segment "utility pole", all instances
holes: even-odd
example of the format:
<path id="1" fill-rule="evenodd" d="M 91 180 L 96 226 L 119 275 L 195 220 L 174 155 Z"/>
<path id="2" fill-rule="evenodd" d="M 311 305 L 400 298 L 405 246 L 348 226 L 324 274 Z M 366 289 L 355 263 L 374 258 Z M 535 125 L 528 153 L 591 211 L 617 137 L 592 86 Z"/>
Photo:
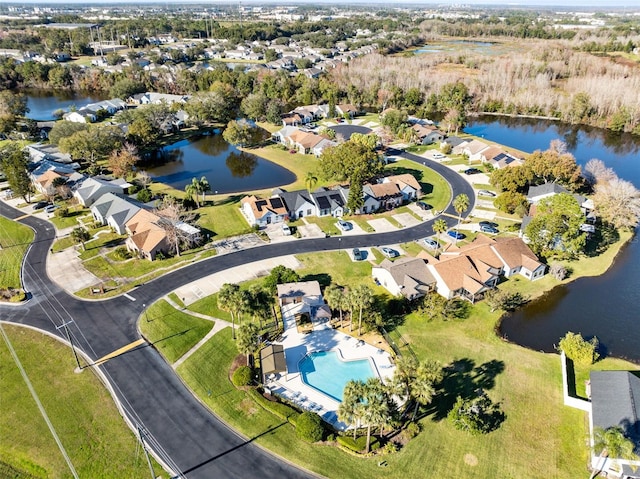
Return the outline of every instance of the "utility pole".
<path id="1" fill-rule="evenodd" d="M 152 464 L 150 456 L 145 443 L 145 438 L 147 434 L 144 430 L 144 427 L 137 423 L 137 427 L 140 439 L 147 461 L 151 475 L 151 479 L 155 479 L 155 475 Z"/>
<path id="2" fill-rule="evenodd" d="M 68 325 L 73 323 L 74 321 L 73 320 L 69 320 L 64 322 L 59 326 L 56 327 L 57 330 L 64 328 L 67 338 L 71 346 L 72 351 L 77 364 L 78 370 L 82 371 L 83 367 L 80 364 L 78 355 L 77 355 L 70 332 L 68 328 Z"/>

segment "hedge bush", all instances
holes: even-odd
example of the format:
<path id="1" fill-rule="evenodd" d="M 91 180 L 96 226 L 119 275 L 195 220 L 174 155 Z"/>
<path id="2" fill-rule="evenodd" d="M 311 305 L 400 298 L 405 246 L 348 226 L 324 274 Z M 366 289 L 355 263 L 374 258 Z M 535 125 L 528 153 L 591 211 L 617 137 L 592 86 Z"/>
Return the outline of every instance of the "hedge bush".
<path id="1" fill-rule="evenodd" d="M 296 427 L 299 413 L 289 405 L 274 401 L 271 401 L 262 396 L 260 392 L 256 390 L 251 390 L 250 393 L 253 398 L 261 407 L 275 415 L 281 419 L 289 422 Z"/>
<path id="2" fill-rule="evenodd" d="M 316 442 L 321 440 L 324 433 L 324 429 L 321 418 L 315 413 L 307 411 L 299 415 L 297 419 L 296 432 L 297 437 L 308 442 Z"/>
<path id="3" fill-rule="evenodd" d="M 352 436 L 338 436 L 337 440 L 338 444 L 352 451 L 357 452 L 363 452 L 366 448 L 366 436 L 358 436 L 355 441 L 354 441 Z M 380 445 L 377 438 L 373 436 L 371 436 L 370 450 L 373 451 L 378 449 Z"/>
<path id="4" fill-rule="evenodd" d="M 251 368 L 247 366 L 241 366 L 235 370 L 232 376 L 232 382 L 236 387 L 249 386 L 252 382 L 253 376 L 253 372 Z"/>

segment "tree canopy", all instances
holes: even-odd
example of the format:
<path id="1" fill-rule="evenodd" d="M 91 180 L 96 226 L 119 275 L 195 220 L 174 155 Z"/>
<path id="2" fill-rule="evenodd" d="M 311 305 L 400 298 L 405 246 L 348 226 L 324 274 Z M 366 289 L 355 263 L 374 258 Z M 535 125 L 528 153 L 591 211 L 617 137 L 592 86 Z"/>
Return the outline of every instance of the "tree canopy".
<path id="1" fill-rule="evenodd" d="M 354 141 L 347 141 L 339 145 L 325 149 L 320 158 L 320 172 L 327 179 L 333 179 L 339 181 L 343 181 L 349 179 L 359 178 L 365 181 L 376 176 L 382 172 L 384 166 L 382 161 L 378 154 L 371 148 L 365 144 Z"/>

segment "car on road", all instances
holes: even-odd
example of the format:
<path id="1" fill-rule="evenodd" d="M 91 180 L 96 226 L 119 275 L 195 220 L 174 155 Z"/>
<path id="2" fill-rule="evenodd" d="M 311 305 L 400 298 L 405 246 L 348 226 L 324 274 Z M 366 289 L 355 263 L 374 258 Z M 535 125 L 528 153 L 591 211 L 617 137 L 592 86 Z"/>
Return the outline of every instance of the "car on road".
<path id="1" fill-rule="evenodd" d="M 381 247 L 381 251 L 385 257 L 390 258 L 394 258 L 399 256 L 399 252 L 391 248 L 385 247 Z"/>
<path id="2" fill-rule="evenodd" d="M 339 219 L 335 224 L 337 228 L 343 231 L 348 231 L 353 229 L 353 225 L 350 222 Z"/>
<path id="3" fill-rule="evenodd" d="M 493 226 L 489 225 L 481 225 L 480 227 L 480 231 L 484 233 L 497 234 L 499 233 L 499 230 Z"/>
<path id="4" fill-rule="evenodd" d="M 492 197 L 496 197 L 497 196 L 496 193 L 488 190 L 478 190 L 477 195 L 478 193 L 478 196 Z"/>
<path id="5" fill-rule="evenodd" d="M 352 251 L 352 255 L 354 260 L 356 261 L 360 261 L 363 259 L 363 255 L 361 250 L 357 248 L 354 248 Z"/>
<path id="6" fill-rule="evenodd" d="M 47 201 L 40 201 L 36 203 L 35 203 L 32 208 L 34 210 L 39 210 L 51 204 Z"/>
<path id="7" fill-rule="evenodd" d="M 425 246 L 432 249 L 438 249 L 439 247 L 439 243 L 435 240 L 431 238 L 424 238 L 422 241 Z"/>
<path id="8" fill-rule="evenodd" d="M 465 170 L 464 169 L 464 174 L 469 175 L 471 175 L 481 173 L 481 171 L 476 168 L 469 168 Z"/>
<path id="9" fill-rule="evenodd" d="M 464 239 L 466 236 L 464 234 L 454 230 L 451 230 L 447 232 L 447 235 L 454 239 L 459 240 Z"/>
<path id="10" fill-rule="evenodd" d="M 430 210 L 433 208 L 432 205 L 422 201 L 419 201 L 416 203 L 419 208 L 426 211 L 426 210 Z"/>

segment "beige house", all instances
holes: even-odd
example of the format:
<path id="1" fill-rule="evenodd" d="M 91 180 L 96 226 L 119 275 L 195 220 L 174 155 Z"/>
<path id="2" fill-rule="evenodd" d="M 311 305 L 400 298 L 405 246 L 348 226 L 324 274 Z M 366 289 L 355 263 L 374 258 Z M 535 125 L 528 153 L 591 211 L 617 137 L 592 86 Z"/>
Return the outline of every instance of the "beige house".
<path id="1" fill-rule="evenodd" d="M 136 252 L 142 257 L 153 260 L 159 252 L 167 252 L 169 247 L 165 230 L 158 224 L 160 219 L 158 216 L 144 209 L 140 209 L 125 225 L 125 229 L 128 235 L 126 242 L 127 250 Z"/>
<path id="2" fill-rule="evenodd" d="M 379 266 L 372 268 L 372 277 L 375 279 L 393 295 L 398 296 L 402 295 L 411 300 L 424 296 L 435 288 L 436 284 L 436 280 L 427 267 L 428 260 L 421 258 L 401 258 L 393 262 L 386 259 L 382 261 Z"/>

